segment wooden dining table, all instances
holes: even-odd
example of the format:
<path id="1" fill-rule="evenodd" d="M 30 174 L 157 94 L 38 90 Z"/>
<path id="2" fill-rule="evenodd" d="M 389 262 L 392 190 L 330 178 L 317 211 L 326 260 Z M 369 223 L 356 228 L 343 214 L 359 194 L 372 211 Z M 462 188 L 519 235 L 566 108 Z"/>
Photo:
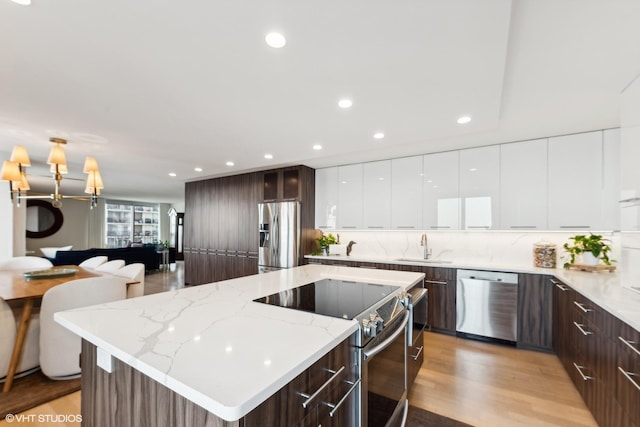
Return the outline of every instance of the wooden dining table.
<path id="1" fill-rule="evenodd" d="M 35 302 L 40 299 L 49 289 L 72 280 L 102 276 L 102 273 L 76 266 L 57 266 L 52 270 L 67 269 L 77 269 L 76 274 L 60 277 L 52 277 L 32 279 L 25 278 L 24 273 L 34 269 L 12 270 L 0 271 L 0 297 L 7 301 L 22 301 L 22 310 L 8 370 L 3 389 L 5 393 L 10 391 L 18 364 L 21 358 L 24 345 Z"/>

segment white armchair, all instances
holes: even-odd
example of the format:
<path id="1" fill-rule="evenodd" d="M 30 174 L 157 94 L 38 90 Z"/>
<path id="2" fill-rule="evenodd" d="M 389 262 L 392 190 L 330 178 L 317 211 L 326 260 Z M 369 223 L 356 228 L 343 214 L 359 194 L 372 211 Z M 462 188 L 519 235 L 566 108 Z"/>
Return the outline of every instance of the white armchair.
<path id="1" fill-rule="evenodd" d="M 44 269 L 53 267 L 53 265 L 48 259 L 39 257 L 31 256 L 21 256 L 17 257 L 13 257 L 2 261 L 0 261 L 0 270 L 15 270 L 32 268 L 37 269 Z"/>
<path id="2" fill-rule="evenodd" d="M 54 313 L 61 311 L 114 301 L 126 299 L 126 280 L 117 276 L 100 277 L 73 280 L 52 288 L 46 292 L 42 300 L 40 315 L 40 364 L 42 372 L 51 379 L 67 379 L 79 377 L 81 372 L 79 364 L 79 355 L 81 351 L 81 338 L 57 323 L 53 318 Z"/>
<path id="3" fill-rule="evenodd" d="M 113 273 L 114 275 L 130 279 L 139 283 L 129 285 L 127 289 L 127 298 L 131 298 L 145 295 L 144 294 L 145 266 L 143 263 L 134 263 L 125 266 L 121 268 Z"/>
<path id="4" fill-rule="evenodd" d="M 95 269 L 100 266 L 104 264 L 108 261 L 108 257 L 106 256 L 95 256 L 82 261 L 79 265 L 79 266 L 84 268 Z"/>
<path id="5" fill-rule="evenodd" d="M 0 298 L 0 382 L 3 382 L 7 374 L 16 336 L 18 323 L 11 307 L 6 301 Z M 15 379 L 35 371 L 38 367 L 39 363 L 39 348 L 38 343 L 40 326 L 39 316 L 34 313 L 30 322 L 22 354 L 21 360 L 17 367 Z"/>
<path id="6" fill-rule="evenodd" d="M 114 274 L 113 273 L 121 268 L 125 265 L 125 261 L 123 260 L 114 260 L 104 263 L 94 269 L 99 272 Z"/>

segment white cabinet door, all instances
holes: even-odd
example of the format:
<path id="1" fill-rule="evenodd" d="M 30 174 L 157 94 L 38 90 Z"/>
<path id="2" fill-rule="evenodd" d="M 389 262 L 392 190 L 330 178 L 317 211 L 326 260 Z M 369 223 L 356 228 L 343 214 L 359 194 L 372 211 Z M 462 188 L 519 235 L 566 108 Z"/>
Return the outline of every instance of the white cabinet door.
<path id="1" fill-rule="evenodd" d="M 338 167 L 338 205 L 337 226 L 341 229 L 359 229 L 363 227 L 363 164 L 346 165 Z"/>
<path id="2" fill-rule="evenodd" d="M 620 129 L 610 129 L 604 131 L 603 136 L 603 207 L 603 219 L 602 226 L 604 230 L 620 230 L 621 206 L 619 202 L 620 198 L 621 163 L 620 152 Z"/>
<path id="3" fill-rule="evenodd" d="M 317 169 L 315 172 L 315 229 L 336 229 L 338 193 L 338 167 L 330 167 L 332 168 Z"/>
<path id="4" fill-rule="evenodd" d="M 602 173 L 603 169 L 602 144 L 602 131 L 585 133 L 549 138 L 548 185 L 548 225 L 551 230 L 596 230 L 602 228 L 602 202 L 603 184 Z"/>
<path id="5" fill-rule="evenodd" d="M 363 209 L 363 216 L 364 228 L 371 229 L 389 229 L 391 224 L 391 160 L 366 163 L 363 166 L 364 186 Z"/>
<path id="6" fill-rule="evenodd" d="M 500 224 L 502 229 L 534 229 L 543 230 L 547 229 L 547 138 L 535 140 L 500 145 Z"/>
<path id="7" fill-rule="evenodd" d="M 460 151 L 460 194 L 463 212 L 463 229 L 486 229 L 499 228 L 499 199 L 500 177 L 499 169 L 500 165 L 500 146 L 490 146 L 463 150 Z"/>
<path id="8" fill-rule="evenodd" d="M 422 229 L 422 180 L 423 156 L 414 156 L 405 158 L 393 159 L 391 163 L 391 226 L 395 229 Z"/>
<path id="9" fill-rule="evenodd" d="M 436 229 L 455 230 L 460 229 L 460 207 L 459 184 L 459 151 L 447 152 L 423 155 L 423 229 Z"/>

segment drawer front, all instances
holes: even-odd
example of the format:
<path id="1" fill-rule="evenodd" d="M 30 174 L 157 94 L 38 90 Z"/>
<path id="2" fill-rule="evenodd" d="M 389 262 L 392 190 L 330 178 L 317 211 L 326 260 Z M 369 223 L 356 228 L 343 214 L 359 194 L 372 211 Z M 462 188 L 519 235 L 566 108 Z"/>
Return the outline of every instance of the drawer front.
<path id="1" fill-rule="evenodd" d="M 587 298 L 576 292 L 573 295 L 575 296 L 572 302 L 572 308 L 580 317 L 580 323 L 590 324 L 590 327 L 606 333 L 606 323 L 605 316 L 607 313 L 600 307 L 596 304 L 592 302 Z"/>
<path id="2" fill-rule="evenodd" d="M 616 386 L 616 398 L 631 421 L 637 425 L 640 425 L 640 333 L 626 324 L 622 324 L 619 335 L 616 338 L 617 343 Z"/>

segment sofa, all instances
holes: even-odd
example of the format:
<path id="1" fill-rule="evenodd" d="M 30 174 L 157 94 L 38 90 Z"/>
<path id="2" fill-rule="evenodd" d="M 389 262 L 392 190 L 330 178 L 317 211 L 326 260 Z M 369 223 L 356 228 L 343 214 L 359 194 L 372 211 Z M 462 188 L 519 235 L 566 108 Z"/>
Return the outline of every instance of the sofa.
<path id="1" fill-rule="evenodd" d="M 77 265 L 89 258 L 96 256 L 107 256 L 109 261 L 120 259 L 125 261 L 125 264 L 142 263 L 145 265 L 145 271 L 159 270 L 162 254 L 157 253 L 155 245 L 147 245 L 149 246 L 118 248 L 96 248 L 81 250 L 57 251 L 54 258 L 49 258 L 54 265 Z M 170 247 L 169 254 L 169 263 L 175 262 L 175 249 Z"/>

